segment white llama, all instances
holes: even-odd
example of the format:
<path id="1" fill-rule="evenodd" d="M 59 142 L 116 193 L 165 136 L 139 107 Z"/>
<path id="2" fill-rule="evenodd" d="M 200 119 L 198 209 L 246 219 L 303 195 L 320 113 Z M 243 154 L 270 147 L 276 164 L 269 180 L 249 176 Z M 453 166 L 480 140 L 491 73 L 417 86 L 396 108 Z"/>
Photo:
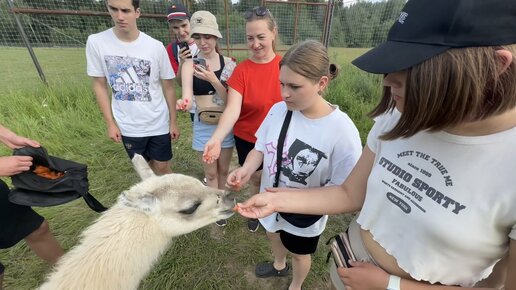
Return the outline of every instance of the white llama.
<path id="1" fill-rule="evenodd" d="M 74 289 L 117 290 L 137 289 L 140 282 L 150 270 L 155 262 L 168 247 L 172 237 L 188 233 L 221 219 L 229 218 L 233 213 L 234 201 L 226 197 L 224 191 L 204 186 L 200 181 L 192 177 L 180 174 L 154 175 L 144 158 L 136 154 L 132 162 L 142 181 L 120 195 L 117 202 L 82 233 L 80 243 L 61 258 L 54 269 L 40 289 L 45 290 Z"/>

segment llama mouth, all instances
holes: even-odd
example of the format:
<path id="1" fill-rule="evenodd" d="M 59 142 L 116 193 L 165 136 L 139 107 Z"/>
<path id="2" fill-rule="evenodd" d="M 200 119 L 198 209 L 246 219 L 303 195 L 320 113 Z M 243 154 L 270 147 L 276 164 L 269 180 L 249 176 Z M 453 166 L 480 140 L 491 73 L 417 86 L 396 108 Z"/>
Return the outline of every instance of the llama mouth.
<path id="1" fill-rule="evenodd" d="M 225 218 L 228 218 L 235 214 L 235 213 L 232 208 L 229 209 L 221 211 L 221 215 L 222 214 L 226 216 Z"/>

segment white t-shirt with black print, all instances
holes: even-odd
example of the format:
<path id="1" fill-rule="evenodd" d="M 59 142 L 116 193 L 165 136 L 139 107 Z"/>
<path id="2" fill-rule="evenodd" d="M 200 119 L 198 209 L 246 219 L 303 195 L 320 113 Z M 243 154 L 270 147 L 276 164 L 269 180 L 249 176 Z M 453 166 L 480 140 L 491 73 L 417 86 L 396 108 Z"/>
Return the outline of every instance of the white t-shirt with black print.
<path id="1" fill-rule="evenodd" d="M 175 75 L 170 64 L 166 50 L 162 43 L 140 31 L 138 38 L 131 42 L 124 42 L 118 39 L 111 28 L 97 34 L 93 34 L 88 37 L 86 48 L 87 66 L 87 74 L 92 77 L 105 77 L 112 92 L 112 100 L 111 104 L 114 118 L 122 134 L 128 137 L 142 137 L 160 135 L 169 133 L 169 113 L 162 89 L 161 79 L 173 79 Z"/>
<path id="2" fill-rule="evenodd" d="M 347 177 L 360 157 L 362 147 L 359 132 L 349 117 L 336 106 L 331 105 L 335 108 L 329 115 L 316 119 L 310 119 L 306 117 L 299 111 L 294 111 L 286 136 L 284 144 L 280 178 L 278 187 L 303 188 L 324 187 L 322 186 L 341 184 Z M 287 110 L 286 102 L 279 102 L 272 107 L 256 133 L 257 140 L 254 149 L 263 153 L 263 168 L 261 180 L 261 191 L 273 186 L 276 172 L 277 145 L 280 132 Z M 320 235 L 324 230 L 328 217 L 324 216 L 314 224 L 306 228 L 295 227 L 274 212 L 273 214 L 259 220 L 264 228 L 270 232 L 282 230 L 298 236 L 311 237 Z"/>
<path id="3" fill-rule="evenodd" d="M 516 239 L 516 189 L 515 185 L 516 169 L 516 128 L 490 135 L 474 137 L 457 136 L 444 132 L 421 132 L 411 137 L 387 141 L 379 139 L 380 135 L 394 127 L 401 114 L 395 111 L 378 117 L 368 137 L 367 145 L 375 154 L 374 164 L 368 180 L 365 202 L 357 221 L 365 230 L 370 230 L 375 240 L 390 254 L 396 258 L 399 266 L 417 280 L 469 287 L 490 274 L 493 264 L 507 251 L 509 239 Z"/>

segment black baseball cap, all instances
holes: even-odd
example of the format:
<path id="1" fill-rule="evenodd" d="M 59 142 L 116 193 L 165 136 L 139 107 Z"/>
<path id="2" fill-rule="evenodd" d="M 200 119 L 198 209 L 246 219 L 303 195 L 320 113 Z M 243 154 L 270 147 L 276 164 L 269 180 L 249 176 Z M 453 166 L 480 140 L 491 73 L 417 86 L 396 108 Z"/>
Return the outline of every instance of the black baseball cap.
<path id="1" fill-rule="evenodd" d="M 409 0 L 391 28 L 387 37 L 387 41 L 374 48 L 352 61 L 355 66 L 367 72 L 382 74 L 404 70 L 422 62 L 451 48 L 505 45 L 516 43 L 516 0 Z"/>
<path id="2" fill-rule="evenodd" d="M 167 8 L 167 21 L 170 21 L 175 19 L 180 20 L 190 19 L 189 18 L 189 14 L 187 9 L 184 5 L 180 3 L 175 3 L 177 4 L 170 4 L 172 5 Z"/>

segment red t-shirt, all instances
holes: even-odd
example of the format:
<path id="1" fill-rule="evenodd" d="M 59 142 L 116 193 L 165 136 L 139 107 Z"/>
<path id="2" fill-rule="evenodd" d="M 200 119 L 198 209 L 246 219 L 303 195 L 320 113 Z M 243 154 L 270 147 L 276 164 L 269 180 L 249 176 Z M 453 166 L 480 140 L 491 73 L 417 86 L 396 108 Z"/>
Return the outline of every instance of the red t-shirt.
<path id="1" fill-rule="evenodd" d="M 233 73 L 227 82 L 230 87 L 237 91 L 243 96 L 243 100 L 240 115 L 233 129 L 234 135 L 246 141 L 256 143 L 255 133 L 266 116 L 271 107 L 276 103 L 282 100 L 280 88 L 279 73 L 279 63 L 281 59 L 281 55 L 277 55 L 274 59 L 268 63 L 262 64 L 255 63 L 248 59 L 238 64 Z"/>

